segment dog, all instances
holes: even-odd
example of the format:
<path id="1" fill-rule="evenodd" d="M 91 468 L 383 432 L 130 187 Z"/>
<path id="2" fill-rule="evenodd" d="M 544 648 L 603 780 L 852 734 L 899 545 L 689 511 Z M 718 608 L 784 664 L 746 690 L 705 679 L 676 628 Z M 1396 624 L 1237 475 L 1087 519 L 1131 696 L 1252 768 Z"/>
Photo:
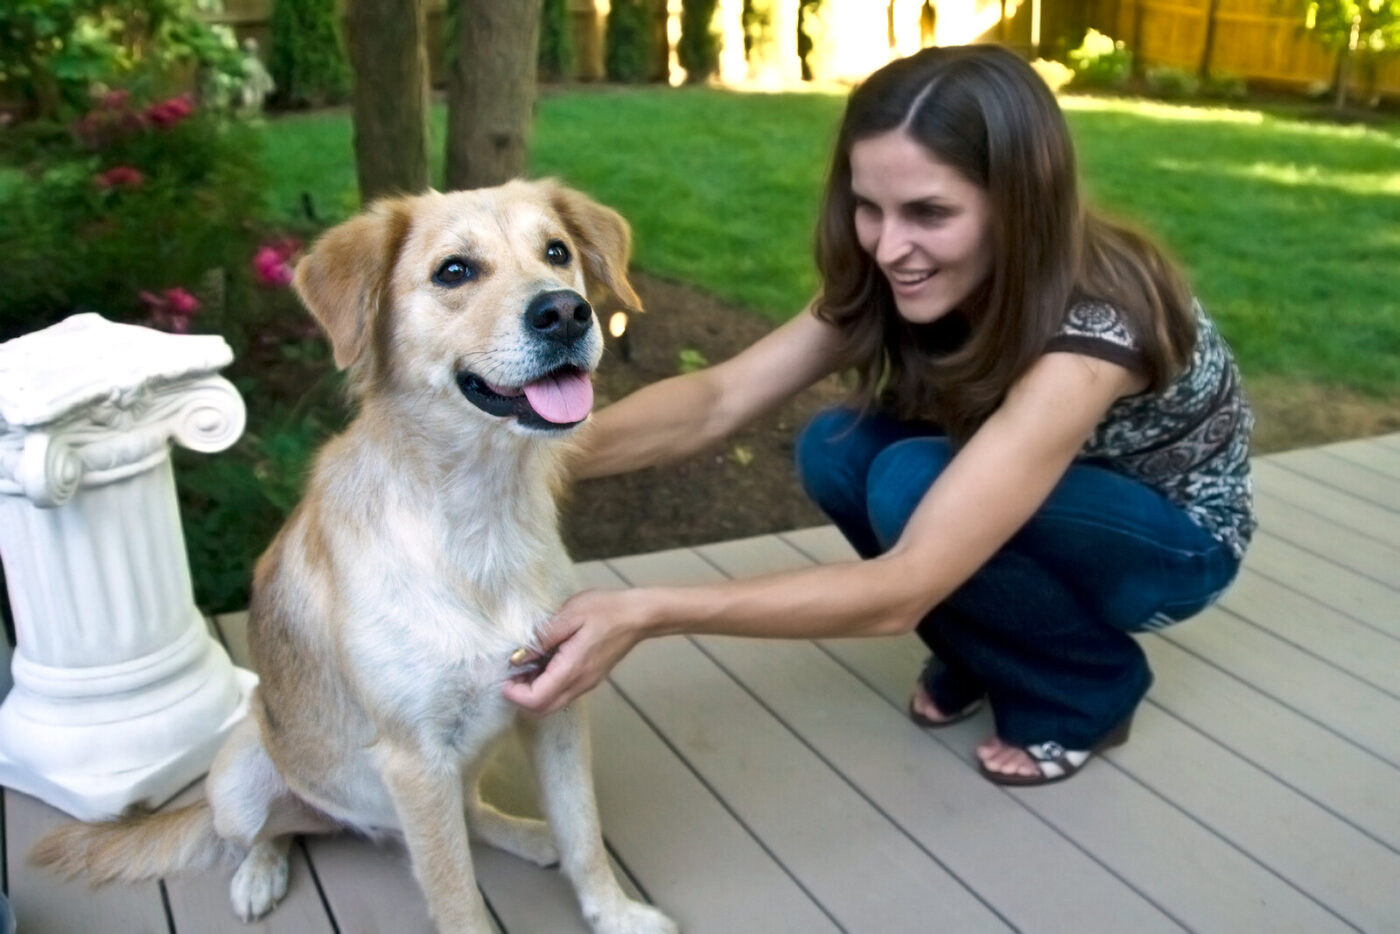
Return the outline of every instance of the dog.
<path id="1" fill-rule="evenodd" d="M 443 934 L 492 930 L 475 881 L 468 834 L 542 866 L 557 862 L 574 885 L 586 922 L 599 934 L 659 934 L 678 930 L 663 912 L 627 898 L 608 865 L 592 786 L 585 721 L 577 704 L 541 720 L 520 714 L 500 692 L 521 652 L 572 590 L 572 568 L 558 533 L 557 505 L 573 436 L 590 414 L 592 374 L 603 351 L 601 329 L 587 297 L 609 294 L 624 307 L 641 307 L 626 275 L 631 233 L 621 215 L 574 190 L 548 180 L 386 200 L 323 234 L 295 269 L 293 287 L 325 331 L 359 410 L 347 429 L 320 449 L 303 499 L 256 566 L 249 612 L 249 648 L 260 678 L 249 711 L 214 759 L 201 802 L 176 810 L 103 823 L 66 825 L 36 845 L 34 861 L 100 882 L 144 879 L 239 860 L 229 891 L 235 914 L 248 921 L 269 912 L 287 890 L 287 851 L 294 835 L 351 830 L 373 837 L 401 834 L 434 922 Z M 480 800 L 476 786 L 491 746 L 514 726 L 530 750 L 547 823 L 502 814 Z"/>

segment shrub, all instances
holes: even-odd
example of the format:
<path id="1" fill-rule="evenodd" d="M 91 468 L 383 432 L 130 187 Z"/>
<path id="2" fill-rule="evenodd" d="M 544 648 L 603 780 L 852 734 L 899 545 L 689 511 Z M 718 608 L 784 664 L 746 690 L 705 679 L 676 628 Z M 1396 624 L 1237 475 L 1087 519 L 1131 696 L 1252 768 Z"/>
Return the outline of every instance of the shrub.
<path id="1" fill-rule="evenodd" d="M 350 84 L 349 67 L 337 25 L 338 17 L 336 0 L 273 0 L 270 24 L 269 72 L 276 85 L 274 100 L 283 107 L 320 106 L 341 101 L 347 97 Z"/>
<path id="2" fill-rule="evenodd" d="M 657 57 L 652 4 L 649 0 L 613 0 L 606 20 L 605 37 L 605 72 L 609 80 L 635 83 L 651 80 L 654 74 Z"/>
<path id="3" fill-rule="evenodd" d="M 1200 81 L 1194 73 L 1177 67 L 1162 65 L 1148 67 L 1145 76 L 1147 89 L 1151 95 L 1166 99 L 1176 99 L 1194 97 L 1200 91 Z"/>
<path id="4" fill-rule="evenodd" d="M 1200 92 L 1205 97 L 1220 100 L 1238 101 L 1243 100 L 1248 96 L 1248 88 L 1245 80 L 1237 76 L 1212 74 L 1201 83 Z"/>
<path id="5" fill-rule="evenodd" d="M 21 120 L 59 120 L 67 110 L 85 107 L 93 85 L 120 85 L 152 98 L 193 89 L 200 77 L 217 72 L 236 80 L 241 73 L 241 61 L 231 31 L 208 26 L 198 17 L 190 0 L 5 0 L 0 5 L 0 99 L 19 104 Z"/>
<path id="6" fill-rule="evenodd" d="M 685 69 L 687 82 L 700 82 L 718 73 L 721 47 L 720 37 L 712 28 L 718 0 L 683 0 L 681 14 L 681 33 L 677 50 L 679 64 Z"/>
<path id="7" fill-rule="evenodd" d="M 188 94 L 139 105 L 125 90 L 105 93 L 90 111 L 71 124 L 67 137 L 44 150 L 42 159 L 12 175 L 13 182 L 0 191 L 0 253 L 6 257 L 5 289 L 0 290 L 0 336 L 10 337 L 53 322 L 81 309 L 96 310 L 114 319 L 187 329 L 199 303 L 213 312 L 236 298 L 249 279 L 248 265 L 259 233 L 257 209 L 263 189 L 255 135 L 245 123 L 197 105 Z"/>
<path id="8" fill-rule="evenodd" d="M 1051 90 L 1057 94 L 1074 79 L 1074 71 L 1064 64 L 1053 60 L 1039 59 L 1031 62 L 1031 66 Z"/>
<path id="9" fill-rule="evenodd" d="M 1068 57 L 1075 74 L 1072 86 L 1077 87 L 1120 88 L 1126 85 L 1132 74 L 1132 55 L 1123 42 L 1117 41 L 1093 29 L 1089 29 L 1079 47 L 1070 51 Z"/>
<path id="10" fill-rule="evenodd" d="M 549 81 L 559 81 L 572 76 L 574 67 L 574 56 L 568 0 L 544 0 L 541 12 L 540 39 L 538 54 L 539 79 Z"/>

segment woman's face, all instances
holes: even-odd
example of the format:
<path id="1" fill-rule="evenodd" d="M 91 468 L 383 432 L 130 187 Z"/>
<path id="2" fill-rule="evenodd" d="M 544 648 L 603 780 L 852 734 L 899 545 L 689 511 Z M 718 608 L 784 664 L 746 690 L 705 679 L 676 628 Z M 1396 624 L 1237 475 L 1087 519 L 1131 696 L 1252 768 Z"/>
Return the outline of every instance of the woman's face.
<path id="1" fill-rule="evenodd" d="M 855 231 L 861 247 L 870 254 L 889 282 L 899 314 L 912 323 L 931 323 L 957 308 L 989 275 L 992 263 L 990 206 L 986 191 L 953 168 L 937 160 L 923 146 L 899 129 L 855 143 L 850 152 Z"/>

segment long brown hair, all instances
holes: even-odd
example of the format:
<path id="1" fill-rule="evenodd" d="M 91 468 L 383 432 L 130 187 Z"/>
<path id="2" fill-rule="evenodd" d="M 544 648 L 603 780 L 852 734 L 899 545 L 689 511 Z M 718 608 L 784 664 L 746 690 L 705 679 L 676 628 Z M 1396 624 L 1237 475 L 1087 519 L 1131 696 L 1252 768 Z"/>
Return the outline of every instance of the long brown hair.
<path id="1" fill-rule="evenodd" d="M 1108 301 L 1124 315 L 1142 351 L 1151 388 L 1160 389 L 1183 366 L 1195 344 L 1191 293 L 1176 268 L 1150 239 L 1088 211 L 1080 199 L 1073 147 L 1063 115 L 1050 89 L 1020 57 L 997 45 L 929 48 L 877 70 L 851 93 L 838 136 L 817 229 L 817 262 L 823 285 L 814 312 L 844 332 L 846 361 L 857 373 L 856 397 L 866 406 L 885 405 L 904 418 L 934 421 L 961 443 L 1001 404 L 1009 388 L 1044 351 L 1072 302 L 1081 298 Z M 855 237 L 850 150 L 857 142 L 897 130 L 907 133 L 933 156 L 985 190 L 991 206 L 993 255 L 989 277 L 959 309 L 930 324 L 912 324 L 899 316 L 886 278 Z"/>

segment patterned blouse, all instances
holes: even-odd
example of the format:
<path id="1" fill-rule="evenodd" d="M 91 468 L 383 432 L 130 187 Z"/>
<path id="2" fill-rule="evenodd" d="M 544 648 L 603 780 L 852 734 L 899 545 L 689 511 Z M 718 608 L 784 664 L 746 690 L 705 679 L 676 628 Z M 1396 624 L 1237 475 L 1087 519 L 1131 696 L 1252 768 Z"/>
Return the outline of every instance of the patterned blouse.
<path id="1" fill-rule="evenodd" d="M 1194 304 L 1198 340 L 1187 367 L 1165 389 L 1155 393 L 1142 393 L 1121 398 L 1110 408 L 1079 456 L 1107 461 L 1107 466 L 1147 484 L 1183 509 L 1191 519 L 1241 557 L 1257 524 L 1253 513 L 1248 441 L 1254 420 L 1228 345 L 1198 303 Z M 1046 350 L 1074 352 L 1110 361 L 1140 372 L 1144 369 L 1140 348 L 1119 311 L 1103 301 L 1082 301 L 1071 307 L 1058 334 L 1050 342 Z"/>

